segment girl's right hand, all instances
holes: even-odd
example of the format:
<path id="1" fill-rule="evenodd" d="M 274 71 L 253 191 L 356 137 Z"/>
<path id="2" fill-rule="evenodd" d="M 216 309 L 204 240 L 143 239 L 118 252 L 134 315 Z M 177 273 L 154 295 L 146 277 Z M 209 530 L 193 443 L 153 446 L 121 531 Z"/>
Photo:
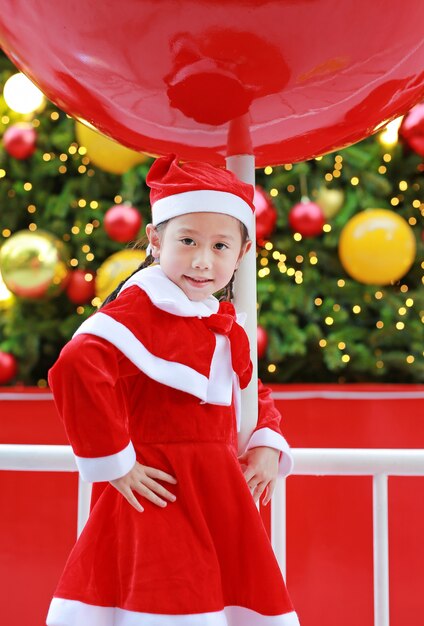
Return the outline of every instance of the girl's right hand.
<path id="1" fill-rule="evenodd" d="M 158 506 L 164 507 L 168 504 L 164 498 L 174 503 L 177 497 L 155 480 L 158 479 L 173 484 L 178 483 L 175 478 L 161 470 L 143 465 L 136 462 L 133 468 L 125 475 L 110 482 L 126 499 L 137 511 L 141 512 L 145 510 L 132 492 L 136 492 Z"/>

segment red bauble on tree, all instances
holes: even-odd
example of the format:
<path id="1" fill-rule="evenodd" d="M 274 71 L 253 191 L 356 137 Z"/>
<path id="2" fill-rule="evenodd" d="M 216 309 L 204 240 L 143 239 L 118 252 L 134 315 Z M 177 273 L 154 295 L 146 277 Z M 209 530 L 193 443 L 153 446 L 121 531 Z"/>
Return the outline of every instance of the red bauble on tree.
<path id="1" fill-rule="evenodd" d="M 256 228 L 256 237 L 258 241 L 268 238 L 272 233 L 275 227 L 277 219 L 277 211 L 270 197 L 264 189 L 257 185 L 255 188 L 254 197 Z"/>
<path id="2" fill-rule="evenodd" d="M 20 160 L 24 160 L 30 157 L 36 151 L 37 134 L 34 128 L 31 124 L 22 122 L 23 123 L 17 123 L 9 127 L 5 132 L 3 136 L 3 144 L 5 149 L 10 156 Z"/>
<path id="3" fill-rule="evenodd" d="M 413 150 L 419 155 L 424 157 L 424 103 L 414 106 L 405 117 L 400 128 L 399 133 L 411 148 Z"/>
<path id="4" fill-rule="evenodd" d="M 325 216 L 320 206 L 308 199 L 304 199 L 299 203 L 295 204 L 291 209 L 288 216 L 290 226 L 293 231 L 299 233 L 304 237 L 313 237 L 321 234 L 325 223 Z"/>
<path id="5" fill-rule="evenodd" d="M 264 357 L 267 349 L 268 341 L 268 337 L 267 332 L 262 326 L 258 325 L 257 328 L 257 346 L 258 358 L 260 359 Z"/>
<path id="6" fill-rule="evenodd" d="M 108 209 L 104 218 L 104 228 L 110 238 L 119 242 L 127 242 L 137 237 L 137 236 L 142 224 L 142 217 L 138 210 L 132 206 L 124 204 L 120 205 L 115 205 Z"/>
<path id="7" fill-rule="evenodd" d="M 82 304 L 90 302 L 95 297 L 95 276 L 93 272 L 80 269 L 76 269 L 71 272 L 66 289 L 66 293 L 70 301 L 76 304 Z"/>
<path id="8" fill-rule="evenodd" d="M 5 384 L 12 380 L 16 375 L 18 371 L 18 367 L 16 359 L 14 355 L 10 353 L 0 351 L 0 384 Z"/>

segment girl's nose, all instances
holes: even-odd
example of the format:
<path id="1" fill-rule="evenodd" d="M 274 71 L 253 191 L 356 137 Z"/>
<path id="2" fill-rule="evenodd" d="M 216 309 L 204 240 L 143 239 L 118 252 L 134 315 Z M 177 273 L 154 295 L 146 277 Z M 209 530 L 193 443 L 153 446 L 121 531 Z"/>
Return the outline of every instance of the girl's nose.
<path id="1" fill-rule="evenodd" d="M 193 257 L 192 264 L 193 268 L 200 269 L 210 269 L 211 265 L 211 261 L 210 256 L 207 250 L 200 250 L 198 249 Z"/>

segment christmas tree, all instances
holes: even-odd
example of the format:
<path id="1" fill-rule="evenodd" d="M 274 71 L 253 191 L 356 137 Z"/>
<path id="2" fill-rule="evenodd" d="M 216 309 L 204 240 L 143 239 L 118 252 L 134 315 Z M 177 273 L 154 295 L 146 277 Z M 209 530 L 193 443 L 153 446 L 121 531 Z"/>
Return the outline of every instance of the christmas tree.
<path id="1" fill-rule="evenodd" d="M 422 326 L 424 319 L 424 296 L 422 287 L 423 167 L 421 156 L 399 141 L 390 147 L 381 144 L 381 134 L 356 145 L 310 161 L 257 171 L 258 192 L 265 204 L 264 213 L 258 216 L 258 292 L 261 351 L 260 372 L 262 379 L 275 382 L 371 381 L 394 382 L 423 382 Z M 1 382 L 46 385 L 47 371 L 79 324 L 99 307 L 117 272 L 130 273 L 140 259 L 131 248 L 137 240 L 149 218 L 148 191 L 144 181 L 152 159 L 129 155 L 100 154 L 99 146 L 87 147 L 91 135 L 48 101 L 43 109 L 26 115 L 15 113 L 2 97 L 0 101 L 0 129 L 3 139 L 0 155 L 0 269 L 13 294 L 4 289 L 0 293 L 0 366 L 6 373 Z M 402 276 L 383 285 L 364 283 L 352 277 L 341 264 L 338 253 L 341 234 L 348 223 L 365 209 L 383 209 L 404 219 L 405 227 L 412 232 L 417 247 L 411 268 Z M 50 280 L 43 280 L 31 251 L 36 233 L 40 238 L 37 244 L 56 254 L 44 270 L 50 270 Z M 16 70 L 3 54 L 0 58 L 0 81 L 3 86 Z M 12 261 L 16 254 L 28 255 L 25 278 L 15 272 Z M 304 197 L 310 200 L 297 215 L 294 207 Z M 315 234 L 306 231 L 315 219 Z M 121 265 L 112 262 L 118 252 Z M 278 220 L 274 231 L 272 224 L 275 214 Z M 32 275 L 37 284 L 27 285 Z M 129 226 L 122 234 L 122 224 Z"/>

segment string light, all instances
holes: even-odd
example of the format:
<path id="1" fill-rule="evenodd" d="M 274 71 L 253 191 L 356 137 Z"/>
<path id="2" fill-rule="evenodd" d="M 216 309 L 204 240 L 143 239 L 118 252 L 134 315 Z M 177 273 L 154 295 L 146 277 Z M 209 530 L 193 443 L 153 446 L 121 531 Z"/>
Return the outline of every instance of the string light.
<path id="1" fill-rule="evenodd" d="M 319 342 L 319 346 L 322 348 L 326 347 L 327 343 L 328 342 L 324 339 L 321 339 Z"/>
<path id="2" fill-rule="evenodd" d="M 43 93 L 23 74 L 20 72 L 9 77 L 4 84 L 3 95 L 5 101 L 9 109 L 21 114 L 28 114 L 33 112 L 40 108 L 45 101 Z"/>
<path id="3" fill-rule="evenodd" d="M 50 115 L 51 120 L 53 121 L 57 121 L 59 118 L 60 117 L 58 112 L 57 111 L 53 111 Z"/>
<path id="4" fill-rule="evenodd" d="M 77 235 L 75 234 L 79 234 L 80 230 L 81 229 L 77 226 L 73 226 L 71 229 L 72 234 Z"/>
<path id="5" fill-rule="evenodd" d="M 6 228 L 2 230 L 2 235 L 4 238 L 8 238 L 11 234 L 11 231 L 7 228 Z"/>
<path id="6" fill-rule="evenodd" d="M 275 373 L 276 369 L 277 369 L 275 364 L 269 364 L 267 370 L 268 368 L 268 372 L 273 373 Z"/>
<path id="7" fill-rule="evenodd" d="M 334 319 L 330 316 L 327 316 L 324 321 L 328 325 L 332 325 L 334 323 Z"/>
<path id="8" fill-rule="evenodd" d="M 269 193 L 272 197 L 276 197 L 277 196 L 279 192 L 278 193 L 278 189 L 274 188 L 272 188 Z"/>
<path id="9" fill-rule="evenodd" d="M 319 297 L 317 297 L 316 299 L 315 297 L 314 304 L 317 306 L 321 306 L 323 302 L 323 300 Z"/>
<path id="10" fill-rule="evenodd" d="M 73 268 L 74 267 L 78 266 L 78 259 L 74 258 L 70 260 L 70 264 Z"/>
<path id="11" fill-rule="evenodd" d="M 28 228 L 31 232 L 35 232 L 37 229 L 37 224 L 33 223 L 30 223 L 28 227 Z"/>
<path id="12" fill-rule="evenodd" d="M 384 326 L 384 322 L 380 320 L 376 322 L 376 326 L 378 329 L 382 329 Z"/>
<path id="13" fill-rule="evenodd" d="M 343 288 L 345 285 L 345 280 L 341 279 L 340 278 L 337 282 L 337 286 L 341 288 Z"/>
<path id="14" fill-rule="evenodd" d="M 86 206 L 87 205 L 87 201 L 84 199 L 82 198 L 78 200 L 78 206 L 82 208 Z"/>
<path id="15" fill-rule="evenodd" d="M 268 175 L 272 174 L 273 170 L 274 169 L 270 166 L 266 166 L 264 170 L 264 172 L 267 176 Z"/>
<path id="16" fill-rule="evenodd" d="M 374 295 L 377 300 L 379 300 L 383 298 L 383 293 L 380 291 L 376 291 Z"/>
<path id="17" fill-rule="evenodd" d="M 273 243 L 269 241 L 265 243 L 265 246 L 264 246 L 267 251 L 269 251 L 273 249 Z"/>
<path id="18" fill-rule="evenodd" d="M 361 307 L 358 305 L 354 305 L 352 308 L 353 313 L 355 314 L 359 314 L 361 311 Z"/>
<path id="19" fill-rule="evenodd" d="M 339 342 L 338 344 L 338 348 L 341 350 L 344 350 L 346 346 L 347 345 L 343 342 Z"/>
<path id="20" fill-rule="evenodd" d="M 382 360 L 378 360 L 376 363 L 376 367 L 379 369 L 382 369 L 384 366 L 384 362 Z"/>
<path id="21" fill-rule="evenodd" d="M 404 322 L 397 322 L 396 325 L 396 329 L 401 330 L 402 330 L 406 327 L 405 326 Z"/>
<path id="22" fill-rule="evenodd" d="M 23 186 L 23 187 L 25 191 L 29 191 L 32 190 L 32 184 L 29 182 L 25 182 Z"/>
<path id="23" fill-rule="evenodd" d="M 59 173 L 64 174 L 67 172 L 67 167 L 65 165 L 61 165 L 58 169 Z"/>
<path id="24" fill-rule="evenodd" d="M 352 186 L 357 186 L 359 183 L 359 178 L 355 176 L 351 178 L 350 182 Z"/>
<path id="25" fill-rule="evenodd" d="M 1 168 L 0 169 L 0 178 L 2 178 L 6 176 L 6 170 L 5 170 Z"/>
<path id="26" fill-rule="evenodd" d="M 79 306 L 76 308 L 76 312 L 80 315 L 84 313 L 85 308 L 83 306 Z"/>
<path id="27" fill-rule="evenodd" d="M 341 360 L 345 363 L 349 362 L 351 357 L 347 354 L 345 354 L 341 356 Z"/>
<path id="28" fill-rule="evenodd" d="M 120 195 L 116 195 L 114 198 L 114 202 L 115 204 L 119 204 L 122 203 L 122 197 Z"/>
<path id="29" fill-rule="evenodd" d="M 412 307 L 414 303 L 414 300 L 411 298 L 407 298 L 406 302 L 405 303 L 407 307 Z"/>
<path id="30" fill-rule="evenodd" d="M 398 310 L 398 314 L 402 316 L 406 314 L 407 313 L 407 309 L 404 307 L 400 307 Z"/>

